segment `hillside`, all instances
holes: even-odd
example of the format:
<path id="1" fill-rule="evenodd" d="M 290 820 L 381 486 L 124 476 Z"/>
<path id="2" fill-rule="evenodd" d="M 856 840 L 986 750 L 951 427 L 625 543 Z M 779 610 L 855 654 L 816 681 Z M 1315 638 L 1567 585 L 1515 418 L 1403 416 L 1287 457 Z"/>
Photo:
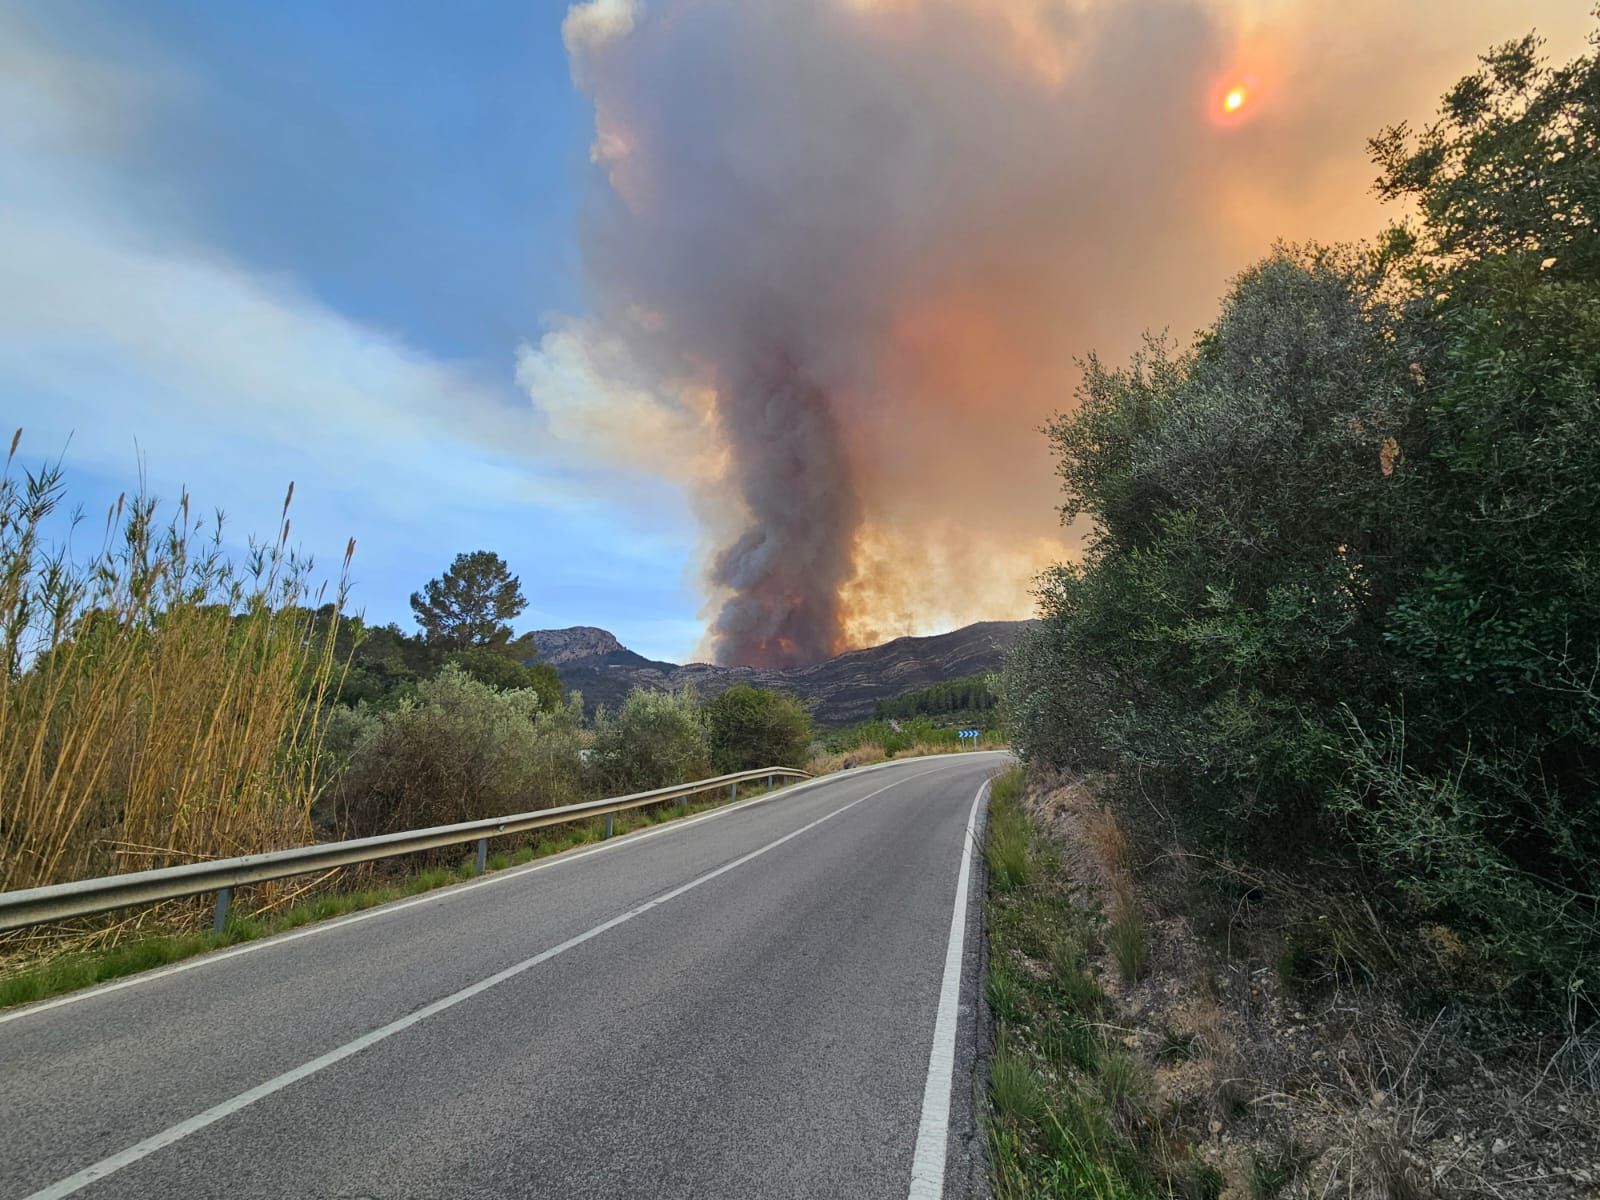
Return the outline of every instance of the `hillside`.
<path id="1" fill-rule="evenodd" d="M 869 718 L 877 701 L 935 683 L 998 669 L 1004 652 L 1029 622 L 979 622 L 948 633 L 926 637 L 903 637 L 875 647 L 848 652 L 814 665 L 779 670 L 694 663 L 681 665 L 647 659 L 626 648 L 607 630 L 583 626 L 534 632 L 540 659 L 556 667 L 566 689 L 580 691 L 589 710 L 601 704 L 614 709 L 634 686 L 671 691 L 691 684 L 703 695 L 713 695 L 738 682 L 788 691 L 811 705 L 818 721 L 832 726 Z"/>

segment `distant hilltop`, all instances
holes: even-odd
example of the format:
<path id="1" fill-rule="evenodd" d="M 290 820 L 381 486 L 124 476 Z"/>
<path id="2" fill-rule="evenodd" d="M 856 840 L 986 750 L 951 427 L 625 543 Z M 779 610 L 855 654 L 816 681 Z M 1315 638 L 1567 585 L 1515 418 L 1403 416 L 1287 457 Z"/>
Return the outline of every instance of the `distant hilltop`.
<path id="1" fill-rule="evenodd" d="M 820 724 L 843 725 L 870 717 L 877 701 L 943 681 L 998 670 L 1003 655 L 1030 621 L 989 621 L 935 636 L 898 638 L 878 646 L 847 652 L 811 666 L 781 669 L 722 667 L 704 663 L 678 664 L 648 659 L 624 647 L 611 632 L 595 627 L 579 626 L 533 632 L 538 658 L 556 668 L 566 689 L 581 691 L 588 709 L 601 705 L 615 710 L 634 686 L 661 691 L 677 690 L 691 683 L 703 696 L 715 695 L 738 681 L 786 691 L 809 703 Z"/>
<path id="2" fill-rule="evenodd" d="M 625 648 L 611 632 L 600 628 L 588 626 L 576 626 L 568 628 L 536 631 L 533 636 L 538 650 L 538 660 L 560 668 L 568 664 L 581 664 L 587 661 L 625 652 Z"/>

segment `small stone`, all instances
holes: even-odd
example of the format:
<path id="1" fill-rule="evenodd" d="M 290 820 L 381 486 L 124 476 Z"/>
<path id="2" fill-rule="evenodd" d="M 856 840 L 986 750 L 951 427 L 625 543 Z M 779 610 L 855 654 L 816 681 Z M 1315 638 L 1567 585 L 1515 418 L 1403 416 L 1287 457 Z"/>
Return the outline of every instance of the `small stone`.
<path id="1" fill-rule="evenodd" d="M 1381 1090 L 1375 1090 L 1372 1094 L 1370 1100 L 1371 1105 L 1375 1108 L 1381 1108 L 1385 1103 L 1387 1098 L 1385 1092 Z"/>
<path id="2" fill-rule="evenodd" d="M 1499 1157 L 1507 1152 L 1509 1145 L 1503 1138 L 1496 1138 L 1492 1144 L 1490 1153 L 1494 1157 Z"/>
<path id="3" fill-rule="evenodd" d="M 1220 1134 L 1223 1127 L 1221 1121 L 1213 1118 L 1209 1125 L 1209 1131 L 1214 1136 Z"/>

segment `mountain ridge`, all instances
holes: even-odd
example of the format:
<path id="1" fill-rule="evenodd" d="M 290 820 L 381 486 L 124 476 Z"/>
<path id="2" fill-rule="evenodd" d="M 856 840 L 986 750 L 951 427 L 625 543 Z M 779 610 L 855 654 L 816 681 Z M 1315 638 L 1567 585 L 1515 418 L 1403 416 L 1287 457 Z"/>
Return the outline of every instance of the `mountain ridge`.
<path id="1" fill-rule="evenodd" d="M 984 621 L 942 634 L 898 637 L 880 645 L 847 651 L 818 663 L 782 669 L 692 663 L 680 664 L 648 659 L 627 648 L 611 632 L 591 625 L 534 631 L 537 659 L 556 667 L 565 688 L 583 693 L 586 708 L 617 708 L 635 686 L 657 691 L 676 691 L 688 685 L 710 697 L 739 682 L 790 692 L 809 705 L 820 724 L 846 724 L 870 717 L 877 701 L 950 679 L 997 670 L 1005 653 L 1031 621 Z"/>

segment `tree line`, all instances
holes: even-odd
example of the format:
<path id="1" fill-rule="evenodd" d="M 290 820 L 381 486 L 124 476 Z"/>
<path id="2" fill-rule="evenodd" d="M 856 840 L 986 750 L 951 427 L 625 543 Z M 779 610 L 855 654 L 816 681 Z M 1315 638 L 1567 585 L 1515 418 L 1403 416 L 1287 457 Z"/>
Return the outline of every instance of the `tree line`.
<path id="1" fill-rule="evenodd" d="M 876 702 L 873 718 L 879 721 L 927 716 L 947 721 L 988 725 L 999 701 L 987 675 L 974 675 L 934 684 Z"/>
<path id="2" fill-rule="evenodd" d="M 800 766 L 809 755 L 813 727 L 808 709 L 787 694 L 740 684 L 704 702 L 692 690 L 670 695 L 635 689 L 615 713 L 602 708 L 586 723 L 580 695 L 564 695 L 556 669 L 533 659 L 538 649 L 531 634 L 515 635 L 511 623 L 526 607 L 519 580 L 497 554 L 482 550 L 457 556 L 447 571 L 410 598 L 420 632 L 411 636 L 392 625 L 369 630 L 345 621 L 350 660 L 326 737 L 333 776 L 320 813 L 330 825 L 350 834 L 374 833 L 648 790 L 718 774 L 769 766 Z"/>

